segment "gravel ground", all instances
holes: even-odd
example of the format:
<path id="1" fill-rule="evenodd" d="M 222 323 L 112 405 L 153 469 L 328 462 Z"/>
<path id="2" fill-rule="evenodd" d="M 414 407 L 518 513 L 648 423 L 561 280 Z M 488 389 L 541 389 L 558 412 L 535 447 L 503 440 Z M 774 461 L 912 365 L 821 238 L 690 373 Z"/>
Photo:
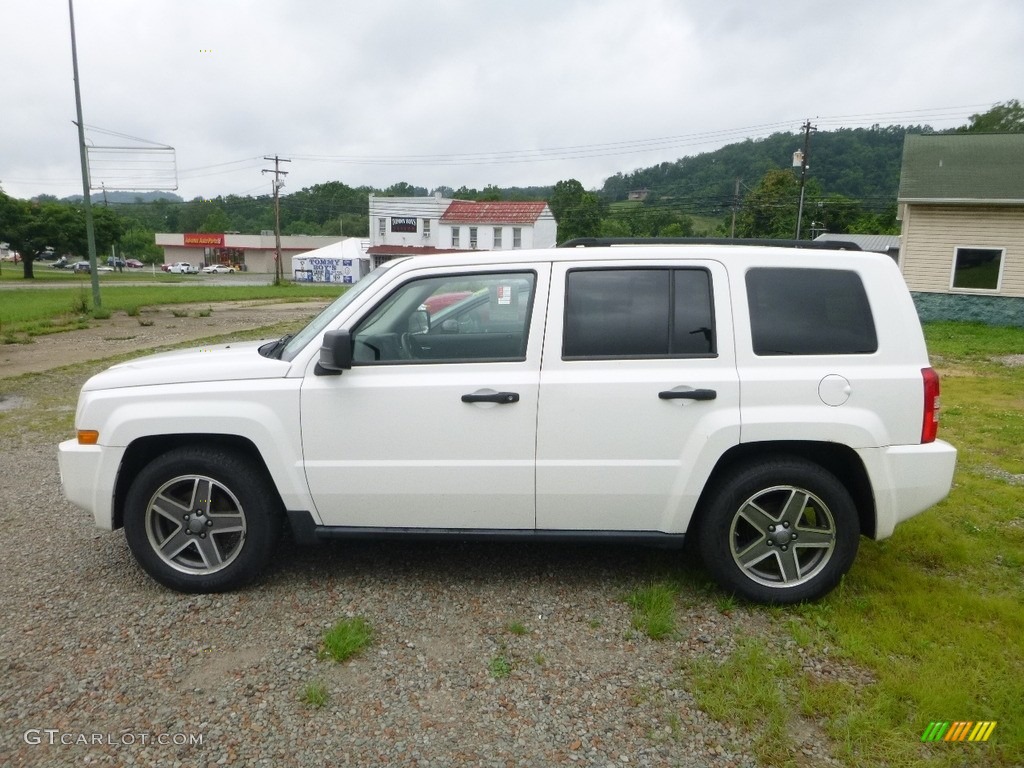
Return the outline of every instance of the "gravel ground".
<path id="1" fill-rule="evenodd" d="M 0 766 L 114 765 L 119 766 L 319 766 L 325 764 L 439 766 L 755 766 L 752 733 L 713 720 L 697 707 L 680 664 L 688 659 L 726 658 L 740 636 L 762 636 L 805 669 L 825 675 L 847 674 L 822 659 L 804 658 L 767 611 L 740 607 L 721 612 L 720 594 L 706 591 L 701 573 L 682 572 L 676 633 L 659 643 L 633 630 L 625 593 L 675 573 L 679 554 L 631 547 L 473 544 L 338 543 L 307 549 L 283 542 L 274 565 L 252 589 L 219 596 L 184 596 L 159 587 L 135 565 L 121 532 L 102 532 L 61 496 L 53 439 L 27 433 L 0 448 L 0 517 L 9 538 L 0 565 Z M 343 664 L 318 657 L 321 636 L 332 623 L 349 616 L 363 616 L 376 631 L 372 646 Z M 833 765 L 827 740 L 813 721 L 791 723 L 795 766 Z M 303 688 L 319 681 L 329 693 L 326 705 L 315 709 L 302 700 Z M 6 399 L 11 409 L 31 408 L 32 392 L 16 391 Z M 489 664 L 499 655 L 508 662 L 509 675 L 495 678 Z M 72 391 L 85 375 L 79 370 L 66 383 Z M 527 629 L 520 635 L 509 629 L 515 621 Z"/>

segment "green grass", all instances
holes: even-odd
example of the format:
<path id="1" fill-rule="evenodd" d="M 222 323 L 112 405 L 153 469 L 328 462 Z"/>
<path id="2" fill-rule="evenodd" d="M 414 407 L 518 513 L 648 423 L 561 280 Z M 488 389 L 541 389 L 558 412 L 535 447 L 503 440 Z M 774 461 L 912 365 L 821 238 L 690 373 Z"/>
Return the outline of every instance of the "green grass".
<path id="1" fill-rule="evenodd" d="M 642 632 L 652 639 L 661 641 L 675 631 L 675 598 L 678 590 L 673 586 L 665 583 L 658 583 L 642 588 L 635 589 L 626 596 L 625 600 L 633 610 L 631 625 L 634 629 Z"/>
<path id="2" fill-rule="evenodd" d="M 373 641 L 373 629 L 361 616 L 353 618 L 340 620 L 329 630 L 324 634 L 322 656 L 328 656 L 338 662 L 342 662 L 360 653 Z"/>
<path id="3" fill-rule="evenodd" d="M 304 688 L 300 697 L 301 701 L 311 708 L 316 709 L 322 708 L 329 701 L 329 695 L 326 686 L 320 682 L 316 681 L 307 684 Z"/>
<path id="4" fill-rule="evenodd" d="M 499 679 L 507 678 L 511 674 L 512 668 L 512 663 L 504 653 L 499 653 L 491 658 L 488 664 L 488 669 L 492 677 Z"/>
<path id="5" fill-rule="evenodd" d="M 283 284 L 279 286 L 162 285 L 144 286 L 104 286 L 101 292 L 102 312 L 122 312 L 138 314 L 140 307 L 194 303 L 211 304 L 223 301 L 269 300 L 288 301 L 300 301 L 306 299 L 334 299 L 342 292 L 343 287 L 316 284 L 312 285 Z M 0 334 L 23 333 L 30 335 L 69 329 L 74 326 L 91 311 L 91 292 L 83 285 L 79 287 L 44 289 L 3 289 L 0 293 Z"/>
<path id="6" fill-rule="evenodd" d="M 528 628 L 522 622 L 514 621 L 506 625 L 506 629 L 513 635 L 522 636 L 528 634 Z"/>

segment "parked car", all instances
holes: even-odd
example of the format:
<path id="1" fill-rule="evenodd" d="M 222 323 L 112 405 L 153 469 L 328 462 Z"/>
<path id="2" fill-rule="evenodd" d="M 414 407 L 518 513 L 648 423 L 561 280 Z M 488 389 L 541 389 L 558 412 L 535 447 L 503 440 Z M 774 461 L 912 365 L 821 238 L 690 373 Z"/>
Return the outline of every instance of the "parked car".
<path id="1" fill-rule="evenodd" d="M 77 273 L 90 273 L 91 269 L 89 261 L 78 261 L 71 265 L 72 270 Z"/>
<path id="2" fill-rule="evenodd" d="M 197 274 L 196 268 L 191 264 L 187 262 L 178 262 L 171 265 L 168 269 L 169 273 L 182 274 Z"/>
<path id="3" fill-rule="evenodd" d="M 811 248 L 623 243 L 602 247 L 457 253 L 392 260 L 363 278 L 293 337 L 167 353 L 118 364 L 85 382 L 76 410 L 77 437 L 59 444 L 62 491 L 104 530 L 122 528 L 140 567 L 168 588 L 198 593 L 238 588 L 265 573 L 284 523 L 299 544 L 341 538 L 436 536 L 481 540 L 622 541 L 680 548 L 690 538 L 710 574 L 727 593 L 770 604 L 818 599 L 837 586 L 855 559 L 861 536 L 885 540 L 898 524 L 941 501 L 950 491 L 957 450 L 938 438 L 939 379 L 929 362 L 919 317 L 897 266 L 884 254 Z M 424 308 L 432 298 L 462 291 L 470 294 L 431 315 Z"/>
<path id="4" fill-rule="evenodd" d="M 201 272 L 204 273 L 211 274 L 234 273 L 235 269 L 230 266 L 222 264 L 214 264 L 202 268 Z"/>
<path id="5" fill-rule="evenodd" d="M 144 267 L 144 263 L 134 258 L 130 258 L 125 260 L 125 267 L 132 269 L 140 269 Z"/>
<path id="6" fill-rule="evenodd" d="M 106 259 L 106 265 L 114 269 L 124 269 L 126 265 L 126 261 L 124 259 L 117 257 L 111 256 Z"/>

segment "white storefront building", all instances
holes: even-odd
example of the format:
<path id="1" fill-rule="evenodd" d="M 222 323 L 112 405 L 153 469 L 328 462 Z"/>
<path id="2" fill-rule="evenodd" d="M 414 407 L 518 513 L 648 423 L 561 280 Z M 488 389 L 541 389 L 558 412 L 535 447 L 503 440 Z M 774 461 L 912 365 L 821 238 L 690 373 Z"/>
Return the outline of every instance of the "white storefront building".
<path id="1" fill-rule="evenodd" d="M 156 245 L 164 249 L 164 264 L 187 262 L 198 268 L 215 264 L 225 264 L 247 271 L 273 273 L 276 253 L 276 242 L 273 234 L 249 235 L 230 233 L 156 233 L 155 238 Z M 343 241 L 348 238 L 334 236 L 284 235 L 280 237 L 283 272 L 288 275 L 293 256 Z"/>
<path id="2" fill-rule="evenodd" d="M 501 250 L 555 247 L 557 241 L 557 224 L 546 202 L 481 202 L 447 199 L 437 195 L 424 197 L 377 197 L 371 194 L 369 198 L 370 246 L 367 252 L 376 266 L 399 256 L 413 256 L 452 251 Z"/>

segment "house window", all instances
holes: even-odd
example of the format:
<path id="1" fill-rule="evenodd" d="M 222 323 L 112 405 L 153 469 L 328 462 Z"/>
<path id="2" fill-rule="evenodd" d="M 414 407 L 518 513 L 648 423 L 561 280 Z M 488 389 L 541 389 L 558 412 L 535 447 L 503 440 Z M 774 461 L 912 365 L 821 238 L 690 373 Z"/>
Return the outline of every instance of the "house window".
<path id="1" fill-rule="evenodd" d="M 452 247 L 456 248 L 460 247 L 460 227 L 451 227 L 451 235 Z"/>
<path id="2" fill-rule="evenodd" d="M 952 279 L 952 288 L 995 291 L 999 289 L 1004 249 L 956 247 Z"/>
<path id="3" fill-rule="evenodd" d="M 431 220 L 427 218 L 423 219 L 423 224 L 422 228 L 423 238 L 429 238 L 431 231 Z"/>
<path id="4" fill-rule="evenodd" d="M 380 238 L 384 240 L 386 233 L 386 218 L 378 218 L 378 233 Z"/>
<path id="5" fill-rule="evenodd" d="M 513 227 L 513 248 L 522 248 L 522 228 L 518 227 Z"/>
<path id="6" fill-rule="evenodd" d="M 469 243 L 471 249 L 477 249 L 478 241 L 478 227 L 469 227 Z"/>
<path id="7" fill-rule="evenodd" d="M 493 245 L 494 249 L 502 249 L 502 232 L 503 231 L 501 227 L 493 227 Z"/>

